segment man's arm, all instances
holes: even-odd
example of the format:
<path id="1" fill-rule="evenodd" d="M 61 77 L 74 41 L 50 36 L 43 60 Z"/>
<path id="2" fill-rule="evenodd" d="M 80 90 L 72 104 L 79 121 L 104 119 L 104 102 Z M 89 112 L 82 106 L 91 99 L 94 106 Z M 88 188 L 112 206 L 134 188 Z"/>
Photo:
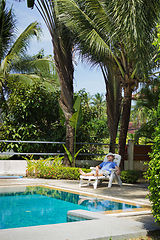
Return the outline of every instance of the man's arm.
<path id="1" fill-rule="evenodd" d="M 115 166 L 115 168 L 117 171 L 117 175 L 120 175 L 120 168 L 117 166 Z"/>
<path id="2" fill-rule="evenodd" d="M 96 165 L 96 170 L 98 170 L 102 167 L 99 165 L 97 167 Z"/>
<path id="3" fill-rule="evenodd" d="M 103 161 L 101 164 L 96 166 L 97 169 L 101 169 L 103 165 Z"/>

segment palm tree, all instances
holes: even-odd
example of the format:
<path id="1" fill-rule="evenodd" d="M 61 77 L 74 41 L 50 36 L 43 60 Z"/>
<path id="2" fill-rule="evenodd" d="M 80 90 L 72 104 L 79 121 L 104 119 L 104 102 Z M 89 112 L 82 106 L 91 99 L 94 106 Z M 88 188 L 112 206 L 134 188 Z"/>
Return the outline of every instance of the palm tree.
<path id="1" fill-rule="evenodd" d="M 103 108 L 105 103 L 103 99 L 104 98 L 104 94 L 102 93 L 103 94 L 98 93 L 93 96 L 95 97 L 92 97 L 92 100 L 91 104 L 96 108 L 97 112 L 97 117 L 99 120 L 102 116 L 102 114 Z"/>
<path id="2" fill-rule="evenodd" d="M 6 100 L 9 96 L 11 89 L 9 86 L 14 85 L 14 87 L 17 86 L 14 82 L 19 82 L 25 84 L 32 84 L 38 80 L 45 82 L 45 87 L 49 90 L 53 90 L 57 89 L 57 76 L 53 59 L 50 57 L 44 57 L 44 56 L 40 58 L 36 56 L 27 56 L 26 53 L 27 48 L 31 39 L 36 36 L 38 40 L 40 38 L 41 30 L 39 24 L 36 22 L 30 24 L 22 33 L 17 39 L 15 39 L 16 21 L 12 9 L 8 10 L 6 8 L 5 2 L 2 0 L 0 3 L 0 30 L 1 34 L 0 57 L 0 103 L 1 110 L 7 114 L 8 108 Z"/>
<path id="3" fill-rule="evenodd" d="M 123 92 L 123 100 L 121 122 L 119 141 L 119 153 L 122 157 L 122 167 L 123 169 L 126 139 L 130 115 L 132 93 L 138 86 L 138 84 L 144 77 L 147 78 L 148 73 L 151 69 L 151 64 L 153 60 L 155 48 L 152 44 L 156 31 L 156 25 L 158 20 L 160 1 L 154 0 L 149 1 L 142 0 L 128 1 L 120 0 L 116 1 L 110 0 L 105 1 L 93 0 L 78 1 L 64 0 L 59 0 L 60 4 L 61 12 L 60 18 L 65 22 L 66 26 L 70 27 L 75 37 L 75 39 L 83 56 L 87 57 L 91 61 L 107 68 L 108 64 L 113 67 L 118 75 L 118 80 L 120 82 Z"/>
<path id="4" fill-rule="evenodd" d="M 0 71 L 1 94 L 1 98 L 4 99 L 4 92 L 7 88 L 7 81 L 14 81 L 14 79 L 18 80 L 24 83 L 30 83 L 31 84 L 36 81 L 36 80 L 41 78 L 41 79 L 45 80 L 46 84 L 48 83 L 49 86 L 53 88 L 51 84 L 55 83 L 56 74 L 53 70 L 54 68 L 54 64 L 53 59 L 49 58 L 37 59 L 32 58 L 34 57 L 29 57 L 29 58 L 25 55 L 29 41 L 29 40 L 35 36 L 39 37 L 39 32 L 40 34 L 41 30 L 38 23 L 34 22 L 27 27 L 8 50 L 8 52 L 5 57 L 1 60 Z M 51 73 L 50 71 L 52 71 L 52 75 Z M 50 75 L 50 80 L 49 78 Z M 54 75 L 54 80 L 53 78 Z"/>
<path id="5" fill-rule="evenodd" d="M 73 114 L 73 75 L 74 69 L 72 60 L 73 56 L 73 45 L 71 36 L 69 31 L 64 24 L 60 23 L 57 14 L 57 6 L 56 2 L 48 0 L 37 0 L 37 4 L 32 0 L 27 0 L 28 7 L 32 8 L 35 6 L 38 10 L 44 21 L 50 33 L 53 45 L 54 56 L 55 64 L 60 84 L 61 90 L 61 94 L 59 103 L 61 108 L 63 111 L 66 121 L 66 147 L 69 151 L 73 158 L 74 152 L 74 131 L 73 127 L 69 124 L 69 120 Z M 64 163 L 66 166 L 71 164 L 70 163 L 66 153 L 64 160 Z"/>
<path id="6" fill-rule="evenodd" d="M 0 1 L 0 31 L 1 35 L 0 40 L 1 41 L 0 48 L 0 98 L 1 104 L 6 102 L 5 101 L 5 96 L 4 98 L 5 93 L 8 89 L 7 88 L 7 79 L 11 78 L 16 75 L 11 75 L 11 71 L 13 71 L 15 63 L 20 62 L 22 57 L 24 57 L 28 46 L 31 39 L 36 36 L 38 40 L 40 38 L 41 30 L 39 24 L 35 22 L 29 25 L 19 37 L 15 40 L 16 21 L 12 8 L 12 6 L 10 10 L 6 9 L 6 5 L 4 0 Z"/>
<path id="7" fill-rule="evenodd" d="M 14 42 L 14 35 L 16 23 L 16 19 L 13 12 L 12 7 L 10 10 L 6 9 L 6 3 L 4 0 L 0 0 L 0 64 L 2 60 L 7 53 L 9 48 L 10 48 L 10 44 Z"/>
<path id="8" fill-rule="evenodd" d="M 8 11 L 6 8 L 6 4 L 4 0 L 1 0 L 0 3 L 0 65 L 2 61 L 10 46 L 14 39 L 14 33 L 16 22 L 14 14 L 12 8 Z M 0 102 L 2 106 L 2 103 L 5 103 L 4 92 L 3 93 L 4 84 L 2 81 L 1 77 L 0 80 Z"/>

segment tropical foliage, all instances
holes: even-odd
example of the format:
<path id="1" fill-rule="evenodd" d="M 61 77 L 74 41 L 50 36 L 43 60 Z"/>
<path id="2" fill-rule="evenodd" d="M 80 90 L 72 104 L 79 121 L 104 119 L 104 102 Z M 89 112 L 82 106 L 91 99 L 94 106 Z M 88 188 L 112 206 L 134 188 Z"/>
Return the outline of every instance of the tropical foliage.
<path id="1" fill-rule="evenodd" d="M 66 122 L 66 147 L 73 157 L 74 151 L 74 130 L 69 124 L 69 120 L 72 116 L 73 112 L 73 74 L 74 70 L 73 65 L 73 44 L 71 36 L 72 36 L 69 31 L 64 25 L 65 24 L 60 23 L 57 14 L 57 4 L 52 1 L 44 0 L 36 1 L 38 2 L 27 0 L 27 5 L 32 8 L 35 6 L 41 15 L 50 33 L 53 46 L 55 64 L 58 76 L 61 89 L 60 104 L 61 107 L 65 116 Z M 66 155 L 64 159 L 66 165 L 70 165 L 69 160 Z"/>
<path id="2" fill-rule="evenodd" d="M 92 96 L 83 89 L 74 95 L 79 95 L 81 98 L 81 105 L 82 109 L 83 123 L 79 128 L 77 132 L 77 142 L 80 143 L 96 143 L 103 142 L 108 143 L 107 139 L 109 138 L 109 134 L 107 126 L 106 108 L 106 104 L 102 103 L 101 110 L 103 113 L 100 119 L 96 119 L 98 118 L 98 114 L 96 104 L 93 105 L 93 100 L 91 100 L 97 97 L 93 96 Z M 82 145 L 77 143 L 76 150 L 77 151 L 83 147 L 83 150 L 79 153 L 82 154 L 87 153 L 94 154 L 103 152 L 103 146 L 102 146 L 98 148 L 93 145 L 88 144 Z M 91 156 L 85 155 L 84 154 L 83 159 L 88 159 L 93 158 L 96 156 Z M 82 159 L 82 156 L 77 156 L 78 159 Z"/>
<path id="3" fill-rule="evenodd" d="M 11 93 L 7 101 L 8 110 L 8 114 L 4 115 L 4 120 L 1 129 L 1 139 L 15 140 L 28 141 L 50 141 L 54 142 L 65 141 L 65 129 L 61 126 L 60 122 L 59 109 L 59 102 L 58 102 L 60 94 L 59 92 L 54 92 L 48 91 L 43 83 L 37 81 L 36 83 L 30 86 L 26 86 L 21 84 L 16 83 L 16 89 L 15 84 L 8 87 L 11 89 Z M 6 147 L 11 148 L 16 152 L 40 152 L 56 152 L 60 150 L 60 146 L 56 146 L 44 144 L 11 144 Z"/>
<path id="4" fill-rule="evenodd" d="M 79 168 L 71 167 L 73 168 L 68 167 L 64 167 L 61 163 L 62 159 L 62 157 L 56 156 L 57 157 L 44 159 L 34 160 L 33 158 L 29 160 L 27 160 L 27 176 L 30 177 L 37 177 L 49 179 L 63 179 L 78 180 L 80 175 L 79 170 Z M 125 183 L 129 183 L 131 184 L 136 183 L 139 178 L 139 172 L 134 170 L 129 170 L 127 171 L 122 171 L 121 174 L 122 181 Z M 83 168 L 83 171 L 87 173 L 90 172 L 90 169 Z"/>
<path id="5" fill-rule="evenodd" d="M 64 22 L 72 31 L 82 55 L 95 64 L 99 64 L 104 74 L 106 83 L 107 83 L 108 65 L 114 70 L 114 78 L 118 78 L 117 89 L 119 93 L 117 91 L 117 96 L 120 96 L 120 89 L 118 83 L 123 89 L 124 95 L 123 100 L 120 132 L 119 139 L 119 154 L 124 158 L 126 139 L 129 121 L 130 117 L 131 101 L 132 92 L 138 87 L 138 83 L 144 78 L 147 78 L 148 73 L 153 67 L 153 60 L 156 48 L 152 45 L 156 32 L 156 25 L 158 21 L 159 11 L 159 6 L 160 2 L 154 0 L 146 4 L 146 1 L 120 1 L 114 1 L 110 0 L 106 1 L 94 1 L 89 0 L 81 1 L 59 0 L 59 4 L 62 11 L 60 17 Z M 116 124 L 119 117 L 119 109 L 118 107 L 116 118 Z M 116 105 L 120 102 L 120 98 L 117 98 Z"/>
<path id="6" fill-rule="evenodd" d="M 136 102 L 131 113 L 131 120 L 135 126 L 138 126 L 138 130 L 135 132 L 134 137 L 135 143 L 139 143 L 139 141 L 144 144 L 150 143 L 154 143 L 154 138 L 153 133 L 155 128 L 158 124 L 159 117 L 157 113 L 159 96 L 160 92 L 160 82 L 159 78 L 154 78 L 147 83 L 143 84 L 143 86 L 139 92 L 135 95 L 136 99 Z"/>
<path id="7" fill-rule="evenodd" d="M 55 66 L 52 57 L 43 57 L 43 50 L 36 56 L 29 56 L 25 53 L 27 53 L 27 49 L 31 40 L 36 36 L 38 41 L 42 32 L 39 23 L 35 22 L 30 24 L 20 35 L 16 40 L 16 19 L 13 12 L 12 8 L 9 10 L 6 9 L 5 1 L 0 1 L 0 13 L 1 19 L 0 23 L 1 39 L 0 62 L 1 63 L 0 68 L 0 99 L 1 107 L 3 103 L 3 112 L 6 107 L 6 112 L 8 107 L 4 105 L 5 101 L 9 96 L 10 91 L 9 87 L 8 87 L 10 83 L 19 81 L 21 83 L 32 84 L 38 80 L 45 81 L 46 86 L 53 91 L 53 89 L 57 87 L 57 74 L 55 70 Z"/>
<path id="8" fill-rule="evenodd" d="M 133 183 L 131 184 L 136 183 L 140 176 L 140 173 L 138 171 L 134 170 L 128 170 L 126 171 L 122 171 L 121 174 L 121 179 L 123 183 Z"/>
<path id="9" fill-rule="evenodd" d="M 150 153 L 151 160 L 149 163 L 148 172 L 147 170 L 146 177 L 150 182 L 149 189 L 150 193 L 149 194 L 149 199 L 152 205 L 152 212 L 155 217 L 157 222 L 160 224 L 160 190 L 159 192 L 160 184 L 160 121 L 155 129 L 154 136 L 154 144 L 152 148 L 152 153 Z M 160 116 L 160 101 L 159 99 L 158 110 L 158 116 Z"/>
<path id="10" fill-rule="evenodd" d="M 1 33 L 0 40 L 0 62 L 3 60 L 6 55 L 8 51 L 9 47 L 10 49 L 10 44 L 14 42 L 15 34 L 16 19 L 12 7 L 10 10 L 6 9 L 6 2 L 3 0 L 1 0 L 0 3 L 0 29 Z"/>
<path id="11" fill-rule="evenodd" d="M 9 11 L 6 7 L 6 2 L 2 0 L 0 2 L 0 30 L 1 34 L 0 39 L 0 103 L 5 102 L 5 98 L 6 90 L 8 93 L 7 84 L 7 80 L 9 77 L 14 65 L 21 57 L 25 55 L 27 47 L 29 43 L 29 40 L 35 36 L 39 38 L 41 31 L 38 23 L 33 23 L 29 26 L 25 30 L 19 37 L 17 40 L 15 40 L 16 36 L 16 18 L 15 16 L 12 7 Z"/>
<path id="12" fill-rule="evenodd" d="M 91 99 L 91 103 L 90 104 L 95 107 L 95 108 L 97 112 L 97 119 L 99 120 L 102 116 L 102 115 L 106 114 L 103 112 L 105 109 L 106 101 L 104 101 L 104 94 L 96 93 L 95 96 L 94 95 Z"/>
<path id="13" fill-rule="evenodd" d="M 152 109 L 157 103 L 157 98 L 158 98 L 157 94 L 159 94 L 158 107 L 158 108 L 155 115 L 156 116 L 156 120 L 155 131 L 154 131 L 152 136 L 154 140 L 154 143 L 152 147 L 152 153 L 150 153 L 151 160 L 149 163 L 148 170 L 146 174 L 146 179 L 147 177 L 150 182 L 149 189 L 149 199 L 152 205 L 152 212 L 155 218 L 159 225 L 160 225 L 160 190 L 159 192 L 160 184 L 160 120 L 159 122 L 160 116 L 160 95 L 159 93 L 160 89 L 159 84 L 153 88 L 153 92 L 149 92 L 149 98 Z M 157 39 L 154 43 L 154 45 L 158 46 L 158 49 L 160 46 L 160 36 L 159 31 L 160 33 L 159 25 L 158 27 L 158 32 Z M 157 96 L 154 99 L 153 95 Z M 158 55 L 158 61 L 160 60 Z"/>
<path id="14" fill-rule="evenodd" d="M 7 112 L 3 111 L 3 121 L 0 134 L 2 139 L 25 141 L 42 141 L 61 142 L 65 142 L 65 126 L 61 124 L 61 118 L 59 112 L 59 100 L 60 92 L 56 92 L 48 91 L 45 84 L 40 81 L 28 86 L 21 84 L 17 81 L 8 85 L 11 92 L 7 101 L 6 100 L 7 108 Z M 84 103 L 88 97 L 86 92 L 83 90 L 75 94 L 75 99 L 79 96 L 82 102 L 82 108 L 83 124 L 80 125 L 76 132 L 76 141 L 80 143 L 89 142 L 94 143 L 101 142 L 103 138 L 106 143 L 106 137 L 109 137 L 108 131 L 106 127 L 106 121 L 105 114 L 101 119 L 97 120 L 97 112 L 94 106 L 93 108 L 89 102 L 87 109 Z M 60 144 L 39 144 L 41 143 L 31 144 L 24 143 L 18 144 L 3 144 L 1 146 L 2 150 L 12 149 L 16 152 L 37 153 L 49 153 L 64 152 L 64 147 Z M 94 153 L 101 152 L 101 149 L 97 150 L 94 146 L 77 144 L 75 151 L 75 155 L 80 149 L 84 149 L 79 153 Z M 83 159 L 92 157 L 84 155 Z M 82 159 L 81 155 L 76 157 Z"/>

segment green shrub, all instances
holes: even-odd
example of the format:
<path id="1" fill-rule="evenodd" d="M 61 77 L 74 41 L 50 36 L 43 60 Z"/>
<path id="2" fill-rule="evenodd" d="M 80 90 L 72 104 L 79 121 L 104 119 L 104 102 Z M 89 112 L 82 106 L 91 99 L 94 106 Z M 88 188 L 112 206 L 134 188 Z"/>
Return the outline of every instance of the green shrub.
<path id="1" fill-rule="evenodd" d="M 152 153 L 149 154 L 151 159 L 151 160 L 149 163 L 148 170 L 145 177 L 150 181 L 149 187 L 149 199 L 152 205 L 152 212 L 155 218 L 159 225 L 160 225 L 160 122 L 158 126 L 158 127 L 155 128 L 154 139 L 155 142 L 152 148 Z M 158 111 L 158 115 L 160 115 L 160 101 L 159 99 Z"/>
<path id="2" fill-rule="evenodd" d="M 155 217 L 157 222 L 160 224 L 160 152 L 156 153 L 156 150 L 153 150 L 153 153 L 150 154 L 150 156 L 152 159 L 149 163 L 148 172 L 147 170 L 146 176 L 150 182 L 149 187 L 149 199 L 151 203 L 152 207 L 152 212 L 154 216 Z M 160 134 L 159 136 L 159 145 L 160 143 Z"/>
<path id="3" fill-rule="evenodd" d="M 63 157 L 56 156 L 53 158 L 42 159 L 36 160 L 33 159 L 33 156 L 31 156 L 30 159 L 28 159 L 24 158 L 27 160 L 27 176 L 31 176 L 50 179 L 72 179 L 76 180 L 79 179 L 80 174 L 79 173 L 79 168 L 71 167 L 64 167 L 61 163 Z M 83 171 L 88 172 L 90 172 L 90 170 L 84 168 Z"/>
<path id="4" fill-rule="evenodd" d="M 61 164 L 62 157 L 57 156 L 53 158 L 41 159 L 37 160 L 33 160 L 33 156 L 31 156 L 30 160 L 27 160 L 28 166 L 27 171 L 27 175 L 29 176 L 33 176 L 41 178 L 52 179 L 63 179 L 78 180 L 80 176 L 79 169 L 80 168 L 72 167 L 66 167 Z M 123 171 L 121 172 L 121 176 L 122 182 L 127 183 L 136 183 L 136 182 L 139 178 L 139 172 L 134 170 L 126 170 L 128 171 Z M 90 172 L 90 169 L 83 168 L 83 171 L 87 173 L 88 172 Z"/>
<path id="5" fill-rule="evenodd" d="M 123 183 L 132 183 L 130 184 L 136 183 L 140 176 L 139 172 L 135 170 L 125 170 L 127 171 L 122 171 L 121 174 L 121 178 Z"/>
<path id="6" fill-rule="evenodd" d="M 58 156 L 52 157 L 48 157 L 50 158 L 44 159 L 40 158 L 39 160 L 35 160 L 33 157 L 33 154 L 32 156 L 31 154 L 30 159 L 26 158 L 23 158 L 27 160 L 27 176 L 33 176 L 37 177 L 38 175 L 39 174 L 43 172 L 48 167 L 57 167 L 62 166 L 61 162 L 62 162 L 63 157 Z"/>
<path id="7" fill-rule="evenodd" d="M 63 167 L 65 166 L 57 167 L 47 166 L 41 170 L 37 175 L 37 177 L 49 179 L 65 179 L 74 180 L 78 180 L 80 176 L 79 169 L 80 168 L 70 167 Z M 83 169 L 85 172 L 89 172 L 90 170 L 88 171 L 88 169 Z"/>

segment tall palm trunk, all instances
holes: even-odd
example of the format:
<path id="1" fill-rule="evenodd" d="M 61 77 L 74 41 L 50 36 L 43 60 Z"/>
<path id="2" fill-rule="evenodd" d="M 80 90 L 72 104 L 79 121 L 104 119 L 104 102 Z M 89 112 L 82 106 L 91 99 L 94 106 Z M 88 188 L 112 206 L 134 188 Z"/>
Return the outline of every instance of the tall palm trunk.
<path id="1" fill-rule="evenodd" d="M 53 1 L 43 0 L 37 0 L 38 4 L 37 6 L 33 1 L 31 2 L 27 0 L 28 6 L 33 8 L 34 4 L 41 15 L 51 35 L 52 39 L 54 55 L 55 64 L 60 84 L 61 90 L 60 105 L 62 109 L 65 116 L 66 122 L 66 147 L 69 151 L 73 158 L 74 152 L 74 130 L 69 124 L 69 120 L 72 116 L 73 112 L 73 69 L 74 71 L 72 60 L 72 48 L 73 44 L 71 38 L 70 32 L 68 30 L 63 24 L 59 22 L 59 18 L 57 16 L 57 3 Z M 67 155 L 65 155 L 64 164 L 67 166 L 71 165 Z"/>
<path id="2" fill-rule="evenodd" d="M 121 100 L 122 102 L 121 92 L 120 79 L 119 77 L 115 75 L 115 69 L 113 69 L 113 66 L 108 64 L 107 67 L 101 68 L 105 80 L 106 88 L 106 93 L 107 113 L 107 123 L 108 129 L 110 136 L 110 150 L 108 151 L 115 153 L 116 144 L 116 140 L 118 128 L 119 121 L 120 117 L 121 109 Z"/>
<path id="3" fill-rule="evenodd" d="M 120 132 L 119 139 L 118 152 L 121 156 L 122 160 L 121 161 L 121 170 L 125 169 L 124 168 L 124 161 L 125 153 L 126 139 L 130 117 L 131 104 L 132 90 L 128 83 L 128 85 L 125 89 L 124 87 L 124 92 L 123 105 L 121 121 Z"/>
<path id="4" fill-rule="evenodd" d="M 3 90 L 3 84 L 0 80 L 0 109 L 2 110 L 3 108 L 3 113 L 4 111 L 7 116 L 8 111 L 8 107 L 6 101 Z"/>
<path id="5" fill-rule="evenodd" d="M 64 113 L 66 121 L 66 147 L 69 151 L 73 158 L 74 152 L 74 128 L 70 126 L 69 121 L 73 114 L 73 74 L 74 70 L 72 62 L 72 52 L 71 45 L 66 43 L 63 43 L 61 38 L 57 38 L 57 39 L 53 41 L 54 53 L 55 64 L 58 75 L 61 88 L 61 94 L 59 103 Z M 69 161 L 67 154 L 65 154 L 65 157 L 63 162 L 66 166 L 70 166 L 71 164 Z"/>

